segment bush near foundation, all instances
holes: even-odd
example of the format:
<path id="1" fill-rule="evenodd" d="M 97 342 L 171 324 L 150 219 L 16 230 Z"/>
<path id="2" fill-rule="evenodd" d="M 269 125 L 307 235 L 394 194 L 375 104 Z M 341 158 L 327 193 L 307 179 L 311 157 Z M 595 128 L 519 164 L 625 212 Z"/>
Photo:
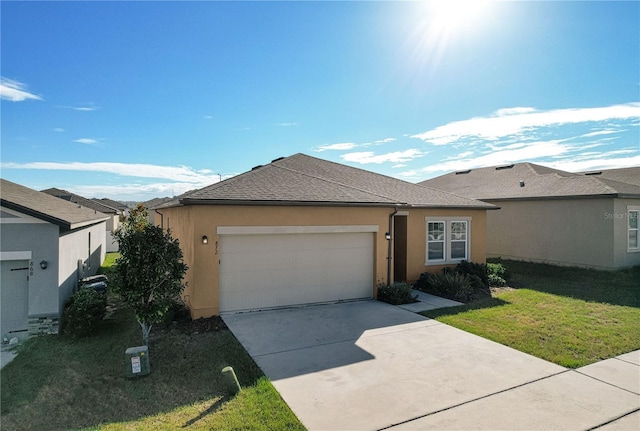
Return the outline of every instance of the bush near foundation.
<path id="1" fill-rule="evenodd" d="M 506 286 L 507 270 L 501 263 L 495 263 L 485 264 L 462 261 L 454 268 L 444 268 L 441 274 L 437 274 L 423 273 L 415 284 L 414 288 L 431 294 L 462 302 L 470 302 L 485 297 L 491 296 L 490 286 Z"/>
<path id="2" fill-rule="evenodd" d="M 417 296 L 412 293 L 412 287 L 410 284 L 402 283 L 395 283 L 389 286 L 382 284 L 378 285 L 378 292 L 377 299 L 394 305 L 413 303 L 417 301 Z"/>
<path id="3" fill-rule="evenodd" d="M 70 297 L 65 306 L 63 314 L 63 333 L 77 337 L 86 337 L 95 334 L 104 319 L 106 312 L 107 298 L 105 292 L 100 292 L 88 287 L 82 287 Z"/>

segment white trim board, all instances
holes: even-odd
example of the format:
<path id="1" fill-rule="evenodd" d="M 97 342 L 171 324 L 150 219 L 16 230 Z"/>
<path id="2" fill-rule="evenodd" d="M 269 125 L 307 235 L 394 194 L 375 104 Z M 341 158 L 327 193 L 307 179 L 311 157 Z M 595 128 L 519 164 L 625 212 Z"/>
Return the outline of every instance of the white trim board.
<path id="1" fill-rule="evenodd" d="M 331 226 L 217 226 L 217 235 L 253 235 L 260 234 L 264 235 L 275 234 L 312 234 L 335 233 L 375 233 L 379 231 L 379 225 L 335 225 Z"/>

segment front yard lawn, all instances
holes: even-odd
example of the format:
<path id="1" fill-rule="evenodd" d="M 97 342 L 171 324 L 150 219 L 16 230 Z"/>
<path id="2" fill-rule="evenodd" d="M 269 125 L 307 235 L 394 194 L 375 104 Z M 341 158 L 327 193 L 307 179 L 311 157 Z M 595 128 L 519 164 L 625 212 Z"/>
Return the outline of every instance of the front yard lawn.
<path id="1" fill-rule="evenodd" d="M 175 324 L 163 329 L 156 328 L 152 331 L 150 345 L 151 375 L 133 380 L 125 378 L 125 349 L 141 344 L 140 329 L 131 311 L 123 304 L 117 304 L 116 310 L 94 337 L 76 339 L 66 336 L 42 336 L 30 340 L 20 347 L 18 356 L 1 371 L 1 416 L 2 430 L 64 430 L 75 429 L 108 430 L 166 430 L 180 429 L 207 430 L 276 429 L 305 430 L 280 396 L 229 330 L 217 328 L 215 319 Z M 237 396 L 228 396 L 221 371 L 228 364 L 234 367 L 243 389 Z"/>
<path id="2" fill-rule="evenodd" d="M 518 289 L 499 289 L 492 297 L 462 306 L 421 313 L 426 316 L 566 367 L 575 368 L 635 350 L 640 348 L 640 268 L 609 272 L 508 261 L 504 261 L 512 274 L 512 284 Z"/>

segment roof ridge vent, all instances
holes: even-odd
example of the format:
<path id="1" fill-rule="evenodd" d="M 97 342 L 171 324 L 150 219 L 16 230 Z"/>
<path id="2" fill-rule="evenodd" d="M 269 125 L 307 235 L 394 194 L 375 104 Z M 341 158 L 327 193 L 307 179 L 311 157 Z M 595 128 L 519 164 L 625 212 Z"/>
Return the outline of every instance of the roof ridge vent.
<path id="1" fill-rule="evenodd" d="M 283 157 L 280 157 L 273 160 L 270 162 L 272 163 L 285 159 L 284 155 Z"/>
<path id="2" fill-rule="evenodd" d="M 514 164 L 509 164 L 511 165 L 507 165 L 495 167 L 495 171 L 500 170 L 510 169 L 514 167 Z"/>
<path id="3" fill-rule="evenodd" d="M 602 171 L 598 171 L 594 172 L 588 172 L 583 175 L 589 176 L 600 175 L 602 174 Z"/>
<path id="4" fill-rule="evenodd" d="M 455 175 L 458 175 L 467 174 L 471 172 L 471 169 L 466 170 L 460 171 L 455 172 Z"/>
<path id="5" fill-rule="evenodd" d="M 254 166 L 251 170 L 252 171 L 260 168 L 264 166 L 262 165 L 256 165 L 258 166 Z"/>

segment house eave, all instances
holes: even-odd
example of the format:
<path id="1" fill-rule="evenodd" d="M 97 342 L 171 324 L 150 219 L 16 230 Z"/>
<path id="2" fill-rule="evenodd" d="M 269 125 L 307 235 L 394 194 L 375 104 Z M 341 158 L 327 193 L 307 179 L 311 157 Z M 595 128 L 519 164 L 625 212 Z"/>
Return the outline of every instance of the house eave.
<path id="1" fill-rule="evenodd" d="M 412 204 L 404 202 L 351 202 L 329 201 L 313 201 L 267 200 L 262 201 L 256 200 L 227 200 L 205 199 L 180 199 L 180 205 L 226 205 L 249 206 L 301 206 L 324 207 L 371 207 L 394 208 L 402 208 L 407 209 L 411 208 L 436 209 L 456 209 L 491 210 L 499 208 L 491 204 L 485 205 L 471 205 L 467 206 L 463 205 L 429 204 Z"/>
<path id="2" fill-rule="evenodd" d="M 65 230 L 72 230 L 100 223 L 109 219 L 109 217 L 107 216 L 89 220 L 82 221 L 74 223 L 46 214 L 40 212 L 5 200 L 1 200 L 0 203 L 6 207 L 23 213 L 56 225 Z"/>
<path id="3" fill-rule="evenodd" d="M 580 195 L 565 195 L 543 196 L 513 197 L 502 197 L 496 198 L 492 197 L 474 198 L 486 202 L 494 202 L 517 201 L 530 201 L 553 200 L 577 200 L 588 199 L 631 198 L 636 199 L 640 198 L 640 195 L 636 194 L 616 193 L 612 193 L 610 194 L 602 194 Z"/>

